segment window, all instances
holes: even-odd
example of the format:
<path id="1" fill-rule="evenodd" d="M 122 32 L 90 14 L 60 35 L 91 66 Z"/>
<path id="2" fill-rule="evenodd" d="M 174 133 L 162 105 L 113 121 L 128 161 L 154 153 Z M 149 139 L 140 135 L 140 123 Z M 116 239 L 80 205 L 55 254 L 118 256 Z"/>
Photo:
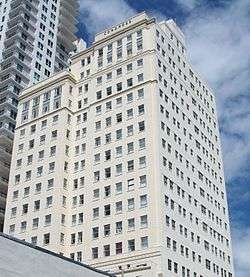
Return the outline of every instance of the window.
<path id="1" fill-rule="evenodd" d="M 104 255 L 105 257 L 110 256 L 110 245 L 104 245 Z"/>
<path id="2" fill-rule="evenodd" d="M 143 105 L 139 105 L 138 108 L 138 114 L 140 115 L 144 114 L 144 105 L 142 104 Z"/>
<path id="3" fill-rule="evenodd" d="M 34 200 L 34 211 L 38 211 L 40 208 L 40 200 L 36 200 L 35 202 Z"/>
<path id="4" fill-rule="evenodd" d="M 31 236 L 31 244 L 36 245 L 37 245 L 37 236 L 33 236 L 32 238 Z"/>
<path id="5" fill-rule="evenodd" d="M 109 167 L 110 168 L 106 168 L 105 171 L 105 178 L 110 178 L 111 176 L 111 168 Z"/>
<path id="6" fill-rule="evenodd" d="M 104 186 L 104 196 L 107 197 L 111 196 L 111 187 L 110 186 L 106 186 L 105 188 Z"/>
<path id="7" fill-rule="evenodd" d="M 122 193 L 122 182 L 118 182 L 120 183 L 116 183 L 116 194 L 118 194 Z"/>
<path id="8" fill-rule="evenodd" d="M 99 227 L 96 227 L 92 228 L 92 238 L 95 239 L 99 237 Z"/>
<path id="9" fill-rule="evenodd" d="M 129 179 L 128 182 L 128 191 L 135 189 L 134 188 L 134 179 Z"/>
<path id="10" fill-rule="evenodd" d="M 147 228 L 148 226 L 148 220 L 147 215 L 144 215 L 140 217 L 140 222 L 141 228 Z"/>
<path id="11" fill-rule="evenodd" d="M 93 249 L 92 247 L 92 259 L 97 259 L 98 257 L 98 247 L 94 247 Z"/>
<path id="12" fill-rule="evenodd" d="M 50 243 L 50 233 L 46 233 L 48 234 L 44 234 L 43 241 L 44 245 L 46 245 Z"/>
<path id="13" fill-rule="evenodd" d="M 116 114 L 116 119 L 117 123 L 123 122 L 122 121 L 122 113 L 118 113 L 120 114 Z"/>
<path id="14" fill-rule="evenodd" d="M 98 218 L 99 216 L 99 208 L 97 207 L 98 208 L 94 208 L 93 211 L 93 218 Z"/>
<path id="15" fill-rule="evenodd" d="M 98 198 L 100 197 L 100 190 L 99 189 L 95 189 L 94 191 L 93 189 L 93 198 L 97 199 Z"/>
<path id="16" fill-rule="evenodd" d="M 141 249 L 145 249 L 148 248 L 148 238 L 146 235 L 145 237 L 141 237 Z"/>
<path id="17" fill-rule="evenodd" d="M 133 93 L 129 93 L 128 95 L 127 93 L 127 102 L 129 103 L 133 101 Z"/>
<path id="18" fill-rule="evenodd" d="M 22 214 L 27 214 L 28 212 L 28 204 L 25 204 L 23 205 Z"/>
<path id="19" fill-rule="evenodd" d="M 51 224 L 51 214 L 47 215 L 45 217 L 45 226 L 47 226 Z"/>
<path id="20" fill-rule="evenodd" d="M 135 240 L 133 239 L 129 240 L 128 241 L 128 252 L 136 251 L 135 250 Z"/>
<path id="21" fill-rule="evenodd" d="M 127 65 L 127 72 L 131 72 L 132 70 L 132 63 L 131 63 Z"/>
<path id="22" fill-rule="evenodd" d="M 137 59 L 137 65 L 138 67 L 143 66 L 143 59 L 139 59 L 138 61 Z"/>
<path id="23" fill-rule="evenodd" d="M 24 221 L 22 222 L 21 223 L 21 232 L 25 232 L 27 227 L 27 223 L 28 222 Z"/>
<path id="24" fill-rule="evenodd" d="M 48 196 L 50 197 L 47 197 L 46 201 L 46 205 L 47 207 L 51 207 L 52 205 L 52 200 L 53 200 L 52 196 Z"/>
<path id="25" fill-rule="evenodd" d="M 134 198 L 130 198 L 129 200 L 128 198 L 128 209 L 129 211 L 134 210 L 135 206 L 135 203 Z"/>
<path id="26" fill-rule="evenodd" d="M 147 184 L 146 175 L 141 176 L 139 177 L 140 183 L 140 187 L 145 187 Z"/>
<path id="27" fill-rule="evenodd" d="M 129 87 L 133 86 L 133 79 L 131 78 L 127 80 L 127 87 Z"/>
<path id="28" fill-rule="evenodd" d="M 120 222 L 116 222 L 116 234 L 118 234 L 122 233 L 122 221 L 118 221 Z"/>
<path id="29" fill-rule="evenodd" d="M 118 97 L 120 98 L 116 98 L 116 104 L 117 106 L 121 106 L 122 104 L 122 97 Z"/>
<path id="30" fill-rule="evenodd" d="M 105 216 L 109 216 L 111 213 L 110 203 L 109 205 L 105 205 L 104 208 L 104 214 Z"/>
<path id="31" fill-rule="evenodd" d="M 140 157 L 139 160 L 139 167 L 142 168 L 146 167 L 146 157 L 144 156 L 142 157 Z"/>
<path id="32" fill-rule="evenodd" d="M 122 83 L 121 82 L 116 84 L 116 88 L 118 92 L 122 90 Z"/>
<path id="33" fill-rule="evenodd" d="M 118 201 L 120 202 L 116 202 L 116 213 L 121 213 L 122 211 L 122 201 Z"/>
<path id="34" fill-rule="evenodd" d="M 102 97 L 102 93 L 103 92 L 100 91 L 96 92 L 96 96 L 97 100 L 101 99 Z"/>
<path id="35" fill-rule="evenodd" d="M 139 148 L 140 150 L 145 148 L 145 138 L 141 138 L 143 139 L 139 139 Z"/>
<path id="36" fill-rule="evenodd" d="M 116 139 L 118 140 L 122 139 L 122 129 L 118 129 L 120 130 L 116 130 Z"/>
<path id="37" fill-rule="evenodd" d="M 117 244 L 116 242 L 116 254 L 121 254 L 122 252 L 122 242 L 118 242 Z"/>
<path id="38" fill-rule="evenodd" d="M 130 172 L 134 170 L 134 160 L 131 160 L 127 162 L 128 173 L 129 172 Z"/>
<path id="39" fill-rule="evenodd" d="M 144 121 L 142 121 L 138 123 L 139 130 L 140 132 L 145 130 L 145 125 Z"/>
<path id="40" fill-rule="evenodd" d="M 140 206 L 142 207 L 146 207 L 147 205 L 147 195 L 143 195 L 141 196 L 140 197 Z"/>
<path id="41" fill-rule="evenodd" d="M 118 175 L 122 174 L 122 163 L 118 164 L 116 166 L 116 175 Z M 117 148 L 117 150 L 118 150 L 118 149 Z"/>
<path id="42" fill-rule="evenodd" d="M 106 224 L 108 225 L 104 225 L 104 236 L 109 236 L 110 234 L 110 224 Z"/>
<path id="43" fill-rule="evenodd" d="M 135 219 L 134 218 L 130 218 L 129 220 L 128 218 L 128 230 L 130 230 L 130 231 L 135 229 Z"/>

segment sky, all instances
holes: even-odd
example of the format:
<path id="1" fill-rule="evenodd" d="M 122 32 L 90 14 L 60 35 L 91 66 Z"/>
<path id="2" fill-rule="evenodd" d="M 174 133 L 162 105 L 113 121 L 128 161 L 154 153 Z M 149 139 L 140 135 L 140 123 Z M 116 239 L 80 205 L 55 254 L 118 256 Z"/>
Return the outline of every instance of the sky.
<path id="1" fill-rule="evenodd" d="M 143 11 L 148 12 L 152 17 L 156 17 L 159 21 L 171 18 L 180 26 L 186 37 L 188 57 L 194 67 L 203 77 L 213 90 L 216 97 L 224 159 L 224 165 L 233 242 L 233 249 L 235 269 L 235 277 L 250 277 L 250 271 L 250 0 L 80 0 L 80 11 L 79 34 L 89 45 L 93 40 L 94 34 L 120 22 L 137 13 Z"/>

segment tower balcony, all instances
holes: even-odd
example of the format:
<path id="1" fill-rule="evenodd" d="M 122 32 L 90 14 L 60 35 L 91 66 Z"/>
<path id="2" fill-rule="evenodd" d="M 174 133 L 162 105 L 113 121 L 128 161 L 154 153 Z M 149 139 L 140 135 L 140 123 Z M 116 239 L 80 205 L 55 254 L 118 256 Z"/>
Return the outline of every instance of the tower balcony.
<path id="1" fill-rule="evenodd" d="M 12 29 L 18 25 L 20 25 L 22 29 L 23 30 L 33 36 L 34 36 L 34 32 L 36 31 L 35 24 L 36 24 L 36 20 L 27 20 L 24 16 L 23 14 L 17 14 L 16 17 L 15 17 L 8 22 L 8 29 L 6 33 L 10 32 Z M 24 24 L 28 26 L 29 30 L 25 29 Z"/>
<path id="2" fill-rule="evenodd" d="M 69 29 L 67 24 L 64 23 L 66 22 L 60 21 L 58 27 L 58 35 L 62 35 L 60 36 L 63 37 L 64 41 L 69 41 L 72 45 L 72 42 L 76 40 L 77 38 L 73 31 Z"/>
<path id="3" fill-rule="evenodd" d="M 7 195 L 8 187 L 8 179 L 0 176 L 0 191 L 6 193 Z"/>
<path id="4" fill-rule="evenodd" d="M 0 208 L 0 222 L 3 222 L 5 213 L 5 209 L 4 208 Z"/>
<path id="5" fill-rule="evenodd" d="M 36 17 L 36 13 L 33 13 L 27 9 L 24 3 L 16 6 L 14 7 L 16 8 L 11 9 L 9 13 L 9 22 L 11 22 L 15 20 L 18 15 L 20 15 L 27 21 L 28 21 L 24 16 L 24 14 L 27 14 L 29 16 L 29 20 L 33 23 L 36 23 L 37 19 Z"/>
<path id="6" fill-rule="evenodd" d="M 4 60 L 2 61 L 1 66 L 0 77 L 1 77 L 9 73 L 13 72 L 20 75 L 24 75 L 23 78 L 28 80 L 27 77 L 27 75 L 29 75 L 31 69 L 30 68 L 30 61 L 26 60 L 26 57 L 22 60 L 18 58 L 18 52 L 14 52 L 12 55 L 6 56 Z M 18 69 L 17 65 L 19 64 L 21 67 Z"/>
<path id="7" fill-rule="evenodd" d="M 0 159 L 0 176 L 1 176 L 6 179 L 9 177 L 10 165 L 10 163 L 4 162 L 3 163 Z"/>
<path id="8" fill-rule="evenodd" d="M 14 81 L 13 82 L 9 81 L 5 86 L 1 86 L 0 91 L 0 97 L 2 98 L 7 97 L 5 98 L 11 97 L 17 99 L 19 94 L 20 94 L 20 89 L 21 91 L 22 87 Z M 2 85 L 2 83 L 0 84 Z"/>
<path id="9" fill-rule="evenodd" d="M 18 52 L 25 56 L 25 59 L 29 62 L 33 61 L 32 60 L 32 53 L 27 47 L 25 50 L 22 48 L 21 48 L 19 43 L 14 43 L 16 44 L 12 44 L 5 46 L 5 49 L 3 51 L 3 60 L 5 60 L 13 56 L 14 54 L 17 58 L 17 52 Z"/>
<path id="10" fill-rule="evenodd" d="M 61 6 L 65 6 L 70 10 L 75 11 L 75 12 L 79 10 L 79 2 L 74 0 L 61 0 Z"/>
<path id="11" fill-rule="evenodd" d="M 4 145 L 10 149 L 11 149 L 13 144 L 14 134 L 13 130 L 10 129 L 8 124 L 6 123 L 4 123 L 0 128 L 0 144 L 3 145 Z M 5 177 L 7 179 L 8 177 L 9 176 Z"/>
<path id="12" fill-rule="evenodd" d="M 31 1 L 27 0 L 12 0 L 11 5 L 11 10 L 13 10 L 21 5 L 25 5 L 26 4 L 30 6 L 31 7 L 31 11 L 35 14 L 37 14 L 38 10 L 39 2 L 39 0 L 35 0 Z"/>
<path id="13" fill-rule="evenodd" d="M 3 207 L 1 208 L 5 207 L 6 203 L 7 193 L 1 192 L 0 190 L 0 208 Z"/>
<path id="14" fill-rule="evenodd" d="M 11 123 L 14 124 L 15 124 L 16 116 L 16 114 L 11 113 L 11 111 L 6 109 L 2 111 L 0 111 L 0 119 L 2 122 L 6 122 L 6 121 Z M 0 157 L 1 159 L 1 155 Z"/>
<path id="15" fill-rule="evenodd" d="M 23 71 L 24 72 L 19 71 L 17 68 L 11 67 L 7 69 L 9 70 L 7 71 L 3 71 L 6 73 L 4 76 L 2 71 L 0 71 L 0 80 L 1 84 L 3 87 L 8 85 L 9 83 L 10 82 L 18 85 L 22 89 L 28 85 L 29 83 L 29 75 Z"/>
<path id="16" fill-rule="evenodd" d="M 0 155 L 2 162 L 3 160 L 9 163 L 11 162 L 11 152 L 9 148 L 4 146 L 5 145 L 0 145 Z"/>
<path id="17" fill-rule="evenodd" d="M 77 32 L 77 28 L 76 26 L 78 22 L 76 18 L 77 15 L 75 16 L 71 14 L 69 14 L 69 11 L 66 6 L 61 6 L 60 9 L 60 13 L 59 22 L 60 22 L 66 25 L 69 30 L 73 33 L 75 33 Z"/>
<path id="18" fill-rule="evenodd" d="M 0 94 L 0 109 L 4 107 L 8 107 L 13 109 L 17 109 L 17 101 L 13 101 L 13 99 L 11 99 L 11 98 L 8 94 L 4 95 Z"/>
<path id="19" fill-rule="evenodd" d="M 19 43 L 19 46 L 21 41 L 25 46 L 25 52 L 31 56 L 32 58 L 32 54 L 33 48 L 34 46 L 32 42 L 27 39 L 23 38 L 20 33 L 17 33 L 10 37 L 5 39 L 4 46 L 4 53 L 10 48 L 16 46 L 17 48 Z M 23 49 L 22 51 L 24 51 Z"/>
<path id="20" fill-rule="evenodd" d="M 20 20 L 23 20 L 22 17 L 18 16 L 19 17 L 19 21 L 17 17 L 17 19 L 16 23 L 11 24 L 9 23 L 8 25 L 9 27 L 7 31 L 6 32 L 6 41 L 12 37 L 18 34 L 22 35 L 21 34 L 21 33 L 25 35 L 28 40 L 32 43 L 33 43 L 35 39 L 34 34 L 35 29 L 33 26 L 31 31 L 31 29 L 29 30 L 24 29 Z"/>

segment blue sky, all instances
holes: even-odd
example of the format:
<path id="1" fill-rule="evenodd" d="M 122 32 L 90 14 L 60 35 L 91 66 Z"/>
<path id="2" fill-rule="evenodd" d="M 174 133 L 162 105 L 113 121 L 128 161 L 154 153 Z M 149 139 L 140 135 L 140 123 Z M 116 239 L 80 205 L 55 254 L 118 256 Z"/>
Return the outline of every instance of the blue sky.
<path id="1" fill-rule="evenodd" d="M 120 22 L 136 13 L 144 10 L 159 20 L 174 18 L 185 34 L 188 47 L 189 58 L 194 66 L 208 82 L 216 96 L 224 158 L 224 165 L 231 219 L 236 277 L 250 277 L 250 148 L 250 17 L 250 0 L 244 0 L 113 0 L 81 0 L 81 6 L 79 28 L 79 35 L 90 45 L 95 33 Z"/>

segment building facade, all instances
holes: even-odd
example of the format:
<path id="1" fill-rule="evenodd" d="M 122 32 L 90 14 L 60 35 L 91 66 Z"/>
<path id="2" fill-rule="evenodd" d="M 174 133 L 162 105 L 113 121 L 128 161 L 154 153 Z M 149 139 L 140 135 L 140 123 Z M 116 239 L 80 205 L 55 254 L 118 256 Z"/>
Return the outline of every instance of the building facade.
<path id="1" fill-rule="evenodd" d="M 11 169 L 5 224 L 6 233 L 101 269 L 125 276 L 173 276 L 202 277 L 213 276 L 234 277 L 228 212 L 215 100 L 209 88 L 191 66 L 187 58 L 184 35 L 172 20 L 159 23 L 142 13 L 97 35 L 91 47 L 73 56 L 70 68 L 25 90 L 20 98 Z"/>
<path id="2" fill-rule="evenodd" d="M 18 97 L 22 89 L 37 82 L 66 67 L 68 64 L 69 53 L 74 50 L 74 46 L 76 27 L 76 19 L 78 4 L 78 0 L 8 0 L 0 2 L 0 17 L 1 21 L 0 26 L 0 230 L 2 230 L 3 219 L 5 208 L 5 201 L 7 190 L 7 186 L 9 175 L 14 130 L 17 111 Z"/>

